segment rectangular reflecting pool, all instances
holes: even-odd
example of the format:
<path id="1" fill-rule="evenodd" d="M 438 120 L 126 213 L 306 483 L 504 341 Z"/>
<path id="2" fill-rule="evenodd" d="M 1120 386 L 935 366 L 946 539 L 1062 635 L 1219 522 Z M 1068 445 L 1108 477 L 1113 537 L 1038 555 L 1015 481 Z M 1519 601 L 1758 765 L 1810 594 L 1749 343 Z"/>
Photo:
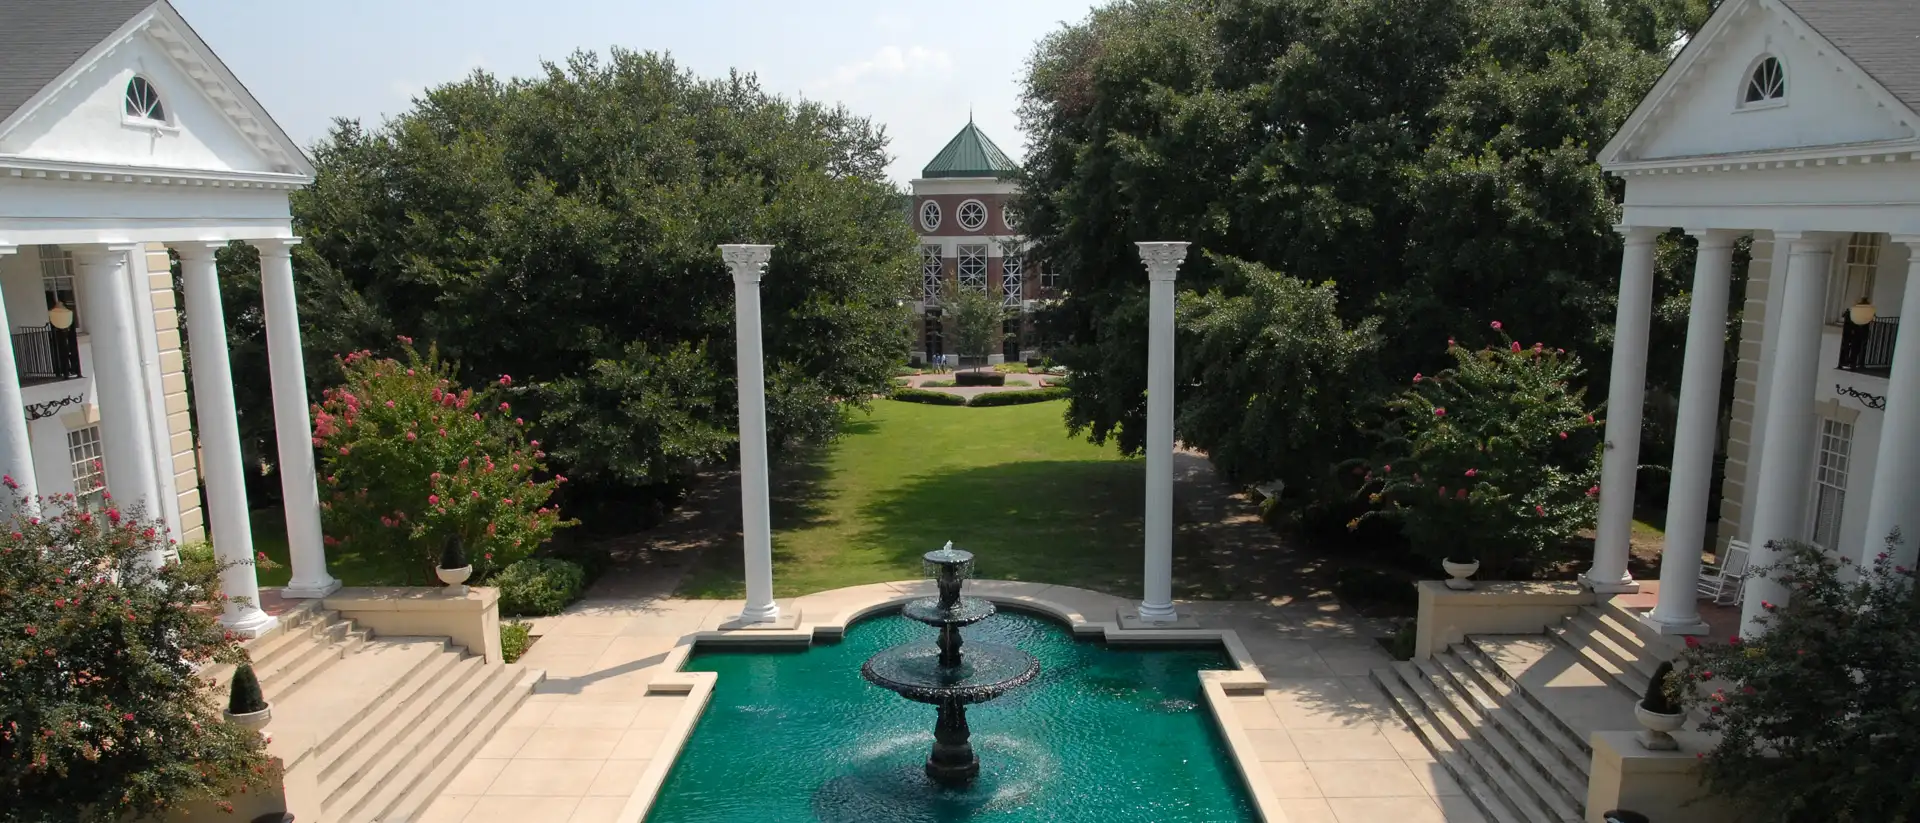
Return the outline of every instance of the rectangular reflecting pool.
<path id="1" fill-rule="evenodd" d="M 683 669 L 718 674 L 713 696 L 646 818 L 649 823 L 1111 823 L 1126 821 L 1231 823 L 1258 819 L 1202 695 L 1198 671 L 1233 667 L 1227 653 L 1216 647 L 1142 647 L 1077 640 L 1059 623 L 1029 614 L 1004 612 L 963 630 L 966 640 L 1012 645 L 1040 659 L 1038 679 L 968 711 L 981 777 L 969 788 L 944 790 L 926 777 L 922 769 L 932 742 L 934 710 L 863 681 L 859 668 L 871 655 L 901 643 L 934 644 L 935 630 L 894 614 L 871 617 L 849 627 L 842 641 L 786 650 L 698 647 Z"/>

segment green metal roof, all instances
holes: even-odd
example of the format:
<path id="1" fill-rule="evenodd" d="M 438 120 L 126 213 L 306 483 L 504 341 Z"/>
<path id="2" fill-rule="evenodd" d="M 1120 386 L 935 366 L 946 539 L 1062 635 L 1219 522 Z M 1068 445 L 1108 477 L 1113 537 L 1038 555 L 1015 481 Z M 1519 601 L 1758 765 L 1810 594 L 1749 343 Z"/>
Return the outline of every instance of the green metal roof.
<path id="1" fill-rule="evenodd" d="M 923 170 L 922 178 L 977 178 L 988 177 L 1005 178 L 1017 169 L 1016 164 L 976 127 L 970 118 L 969 122 L 936 156 Z"/>

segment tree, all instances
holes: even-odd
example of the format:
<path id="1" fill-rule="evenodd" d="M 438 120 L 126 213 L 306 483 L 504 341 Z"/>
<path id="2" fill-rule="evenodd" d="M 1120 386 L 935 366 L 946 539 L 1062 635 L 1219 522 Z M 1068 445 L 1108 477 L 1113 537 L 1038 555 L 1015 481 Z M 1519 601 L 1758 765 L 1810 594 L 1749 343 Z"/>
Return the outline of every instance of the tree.
<path id="1" fill-rule="evenodd" d="M 961 288 L 951 283 L 945 288 L 941 306 L 956 353 L 968 358 L 977 358 L 974 362 L 985 363 L 990 355 L 1000 351 L 1008 336 L 1005 330 L 1005 321 L 1016 315 L 998 297 L 982 291 Z"/>

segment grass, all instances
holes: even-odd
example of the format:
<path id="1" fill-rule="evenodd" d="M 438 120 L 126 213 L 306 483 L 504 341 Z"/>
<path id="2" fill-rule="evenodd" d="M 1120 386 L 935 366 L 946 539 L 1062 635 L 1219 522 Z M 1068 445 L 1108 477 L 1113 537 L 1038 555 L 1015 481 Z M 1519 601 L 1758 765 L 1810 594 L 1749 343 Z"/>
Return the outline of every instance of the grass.
<path id="1" fill-rule="evenodd" d="M 939 407 L 881 400 L 870 415 L 853 415 L 843 425 L 841 438 L 826 451 L 776 469 L 773 513 L 776 595 L 784 597 L 854 585 L 920 577 L 920 555 L 949 541 L 979 555 L 979 577 L 1056 583 L 1123 593 L 1138 592 L 1144 463 L 1065 434 L 1061 402 L 990 408 Z M 681 585 L 680 596 L 704 598 L 742 597 L 741 556 L 737 549 L 706 552 Z"/>
<path id="2" fill-rule="evenodd" d="M 423 585 L 421 580 L 408 581 L 408 568 L 394 558 L 365 555 L 344 550 L 339 546 L 329 546 L 326 553 L 328 571 L 346 586 Z M 261 587 L 278 587 L 286 585 L 292 574 L 283 508 L 275 506 L 252 510 L 250 514 L 254 547 L 257 552 L 264 552 L 278 568 L 259 569 L 256 576 Z"/>

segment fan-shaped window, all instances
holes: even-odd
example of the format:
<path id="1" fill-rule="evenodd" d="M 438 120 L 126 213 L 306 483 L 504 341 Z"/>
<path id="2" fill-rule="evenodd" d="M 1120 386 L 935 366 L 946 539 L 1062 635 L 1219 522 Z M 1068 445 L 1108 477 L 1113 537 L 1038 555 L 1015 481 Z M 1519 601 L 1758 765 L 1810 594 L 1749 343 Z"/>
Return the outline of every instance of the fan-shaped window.
<path id="1" fill-rule="evenodd" d="M 987 220 L 987 209 L 979 200 L 967 200 L 958 207 L 956 215 L 959 223 L 963 229 L 970 231 L 976 231 L 983 227 Z"/>
<path id="2" fill-rule="evenodd" d="M 1009 231 L 1018 231 L 1020 226 L 1020 216 L 1016 208 L 1010 205 L 1003 206 L 1002 214 L 1003 223 Z"/>
<path id="3" fill-rule="evenodd" d="M 163 104 L 157 91 L 144 77 L 136 76 L 129 81 L 125 94 L 124 107 L 125 114 L 129 117 L 137 119 L 165 122 L 167 118 Z"/>
<path id="4" fill-rule="evenodd" d="M 924 231 L 934 231 L 940 226 L 942 216 L 941 209 L 937 202 L 929 200 L 922 203 L 920 210 L 920 221 Z"/>
<path id="5" fill-rule="evenodd" d="M 1758 61 L 1749 74 L 1742 100 L 1744 106 L 1784 101 L 1786 94 L 1786 81 L 1783 63 L 1773 56 L 1766 56 Z"/>

